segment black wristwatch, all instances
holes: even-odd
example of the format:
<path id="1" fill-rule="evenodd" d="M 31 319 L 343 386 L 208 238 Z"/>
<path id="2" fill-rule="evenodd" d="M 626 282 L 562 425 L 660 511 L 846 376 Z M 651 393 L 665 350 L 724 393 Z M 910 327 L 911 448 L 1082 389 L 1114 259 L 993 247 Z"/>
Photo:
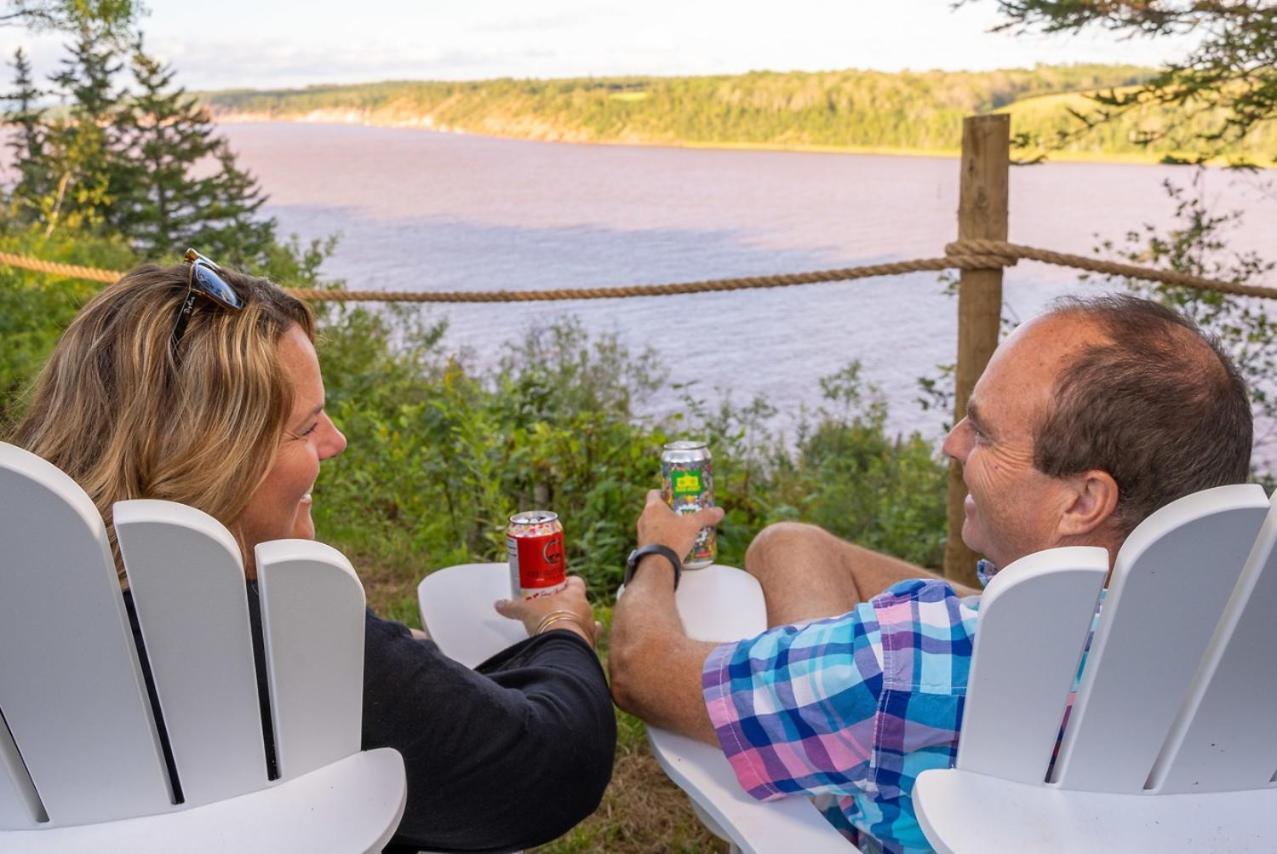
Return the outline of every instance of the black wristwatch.
<path id="1" fill-rule="evenodd" d="M 634 550 L 627 556 L 624 583 L 627 587 L 635 573 L 639 563 L 644 557 L 651 555 L 658 555 L 664 557 L 673 566 L 674 578 L 674 588 L 677 589 L 682 571 L 681 559 L 674 550 L 666 546 L 658 544 L 651 544 Z"/>

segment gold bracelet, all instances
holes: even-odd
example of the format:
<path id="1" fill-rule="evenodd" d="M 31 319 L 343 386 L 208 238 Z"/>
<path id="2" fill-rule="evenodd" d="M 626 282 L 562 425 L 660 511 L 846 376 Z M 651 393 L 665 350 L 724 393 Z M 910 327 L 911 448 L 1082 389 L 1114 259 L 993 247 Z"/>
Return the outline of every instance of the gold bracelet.
<path id="1" fill-rule="evenodd" d="M 558 623 L 570 623 L 578 627 L 581 627 L 580 621 L 574 617 L 564 616 L 556 616 L 556 617 L 543 621 L 538 627 L 536 634 L 541 634 L 551 629 Z"/>
<path id="2" fill-rule="evenodd" d="M 543 621 L 538 627 L 537 635 L 554 628 L 555 624 L 564 622 L 570 623 L 583 630 L 584 626 L 576 616 L 560 615 Z"/>
<path id="3" fill-rule="evenodd" d="M 575 612 L 569 609 L 564 609 L 560 608 L 551 611 L 544 615 L 532 634 L 540 634 L 549 623 L 565 618 L 576 618 Z"/>
<path id="4" fill-rule="evenodd" d="M 550 612 L 540 621 L 533 634 L 540 635 L 552 628 L 556 623 L 569 622 L 579 629 L 582 636 L 593 649 L 595 645 L 593 634 L 583 623 L 578 615 L 574 612 L 563 609 Z"/>
<path id="5" fill-rule="evenodd" d="M 578 618 L 574 617 L 560 617 L 555 620 L 547 622 L 543 630 L 536 633 L 539 635 L 556 627 L 555 623 L 566 623 L 570 624 L 579 630 L 580 635 L 593 649 L 595 646 L 595 641 L 592 636 Z M 562 628 L 567 629 L 564 625 Z"/>

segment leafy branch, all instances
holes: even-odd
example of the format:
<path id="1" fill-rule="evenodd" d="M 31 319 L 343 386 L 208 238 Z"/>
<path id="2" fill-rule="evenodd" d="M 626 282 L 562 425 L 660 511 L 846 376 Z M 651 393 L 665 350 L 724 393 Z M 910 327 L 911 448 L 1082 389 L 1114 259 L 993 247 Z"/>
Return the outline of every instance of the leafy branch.
<path id="1" fill-rule="evenodd" d="M 1052 0 L 996 0 L 1005 20 L 993 30 L 1011 32 L 1076 33 L 1093 26 L 1132 37 L 1154 38 L 1181 35 L 1195 35 L 1199 41 L 1182 60 L 1169 62 L 1148 80 L 1132 87 L 1104 89 L 1092 95 L 1093 110 L 1072 112 L 1077 122 L 1074 128 L 1059 133 L 1053 145 L 1057 148 L 1122 116 L 1151 108 L 1173 109 L 1177 121 L 1144 125 L 1132 141 L 1146 147 L 1164 141 L 1177 125 L 1202 121 L 1205 127 L 1195 133 L 1201 149 L 1187 162 L 1203 163 L 1238 145 L 1277 117 L 1277 6 L 1263 0 Z M 1250 167 L 1255 164 L 1242 160 L 1232 165 Z M 958 0 L 960 6 L 972 0 Z"/>

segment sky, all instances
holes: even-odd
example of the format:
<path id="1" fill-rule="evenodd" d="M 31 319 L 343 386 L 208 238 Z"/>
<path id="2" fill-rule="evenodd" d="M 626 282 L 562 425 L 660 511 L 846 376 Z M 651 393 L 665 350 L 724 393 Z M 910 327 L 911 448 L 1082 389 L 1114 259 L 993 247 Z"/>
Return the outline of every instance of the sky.
<path id="1" fill-rule="evenodd" d="M 560 0 L 308 0 L 223 0 L 216 4 L 174 0 L 145 0 L 149 12 L 140 20 L 149 52 L 174 65 L 188 89 L 270 88 L 395 79 L 480 79 L 498 77 L 730 74 L 752 70 L 903 69 L 982 69 L 1090 62 L 1157 65 L 1186 51 L 1186 39 L 1124 40 L 1102 31 L 1046 37 L 989 32 L 999 21 L 995 0 L 973 0 L 953 10 L 951 0 Z M 59 39 L 5 27 L 0 30 L 0 52 L 8 59 L 19 44 L 26 48 L 40 74 L 54 70 L 61 52 Z"/>

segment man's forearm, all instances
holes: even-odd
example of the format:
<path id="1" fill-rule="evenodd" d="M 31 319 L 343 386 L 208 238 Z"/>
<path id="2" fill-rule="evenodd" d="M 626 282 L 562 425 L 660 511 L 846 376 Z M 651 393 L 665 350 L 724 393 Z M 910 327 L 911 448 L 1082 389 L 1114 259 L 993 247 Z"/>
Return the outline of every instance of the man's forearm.
<path id="1" fill-rule="evenodd" d="M 650 556 L 642 562 L 615 608 L 609 656 L 614 696 L 618 705 L 648 723 L 718 745 L 701 693 L 701 672 L 706 657 L 716 644 L 689 639 L 677 614 L 671 569 L 660 556 Z"/>

